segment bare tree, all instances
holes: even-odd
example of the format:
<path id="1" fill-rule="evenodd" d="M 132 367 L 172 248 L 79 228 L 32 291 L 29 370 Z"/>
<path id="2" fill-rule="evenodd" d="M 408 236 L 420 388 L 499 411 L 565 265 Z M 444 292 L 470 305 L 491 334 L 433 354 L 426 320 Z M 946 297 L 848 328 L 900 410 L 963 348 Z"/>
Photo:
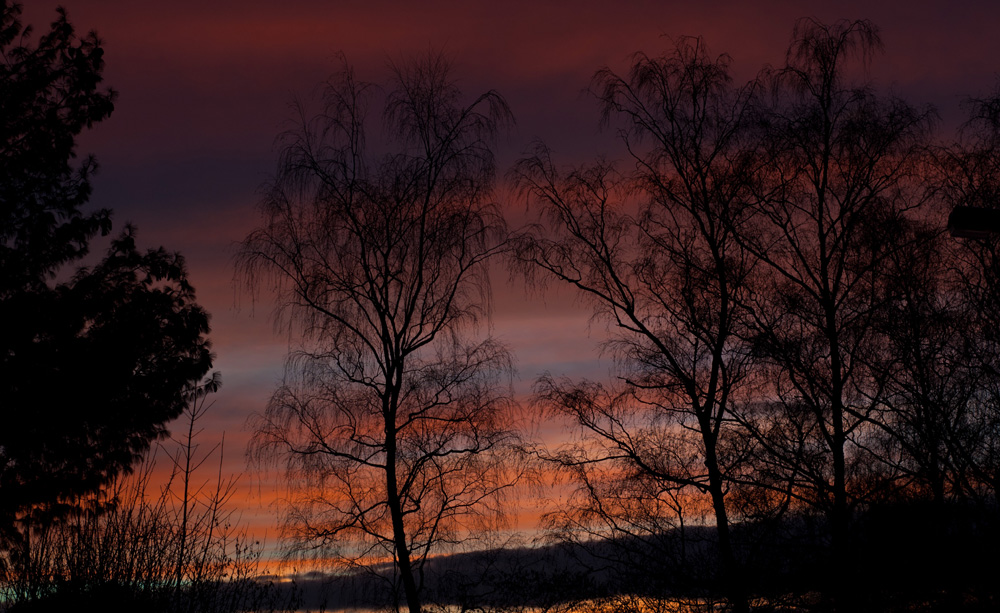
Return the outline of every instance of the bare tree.
<path id="1" fill-rule="evenodd" d="M 875 458 L 887 466 L 886 493 L 913 499 L 929 499 L 939 506 L 962 495 L 967 470 L 961 449 L 971 434 L 973 400 L 983 382 L 969 354 L 974 345 L 975 326 L 970 326 L 973 310 L 954 272 L 956 251 L 942 223 L 914 223 L 914 237 L 905 247 L 889 253 L 882 267 L 888 290 L 885 304 L 875 326 L 877 335 L 871 341 L 879 347 L 872 365 L 881 383 L 879 409 L 872 416 L 872 423 L 882 431 L 884 443 L 876 450 Z"/>
<path id="2" fill-rule="evenodd" d="M 388 91 L 357 80 L 348 67 L 326 85 L 323 111 L 310 119 L 302 109 L 298 127 L 285 135 L 277 176 L 260 204 L 263 221 L 244 241 L 238 256 L 238 274 L 253 290 L 274 289 L 281 304 L 280 318 L 303 342 L 289 358 L 286 378 L 256 422 L 252 449 L 259 458 L 283 462 L 291 489 L 287 525 L 303 542 L 317 546 L 351 543 L 340 554 L 355 562 L 391 562 L 411 613 L 420 613 L 424 562 L 434 549 L 468 538 L 497 517 L 514 469 L 505 460 L 515 435 L 510 414 L 512 402 L 505 380 L 512 360 L 501 343 L 479 332 L 490 302 L 486 263 L 508 247 L 505 225 L 492 197 L 495 137 L 513 118 L 500 94 L 489 90 L 466 105 L 443 57 L 434 56 L 395 67 Z M 382 101 L 385 139 L 372 145 L 368 107 Z"/>
<path id="3" fill-rule="evenodd" d="M 776 400 L 771 411 L 749 426 L 757 431 L 757 441 L 767 450 L 771 467 L 783 466 L 797 498 L 827 513 L 831 526 L 835 570 L 830 580 L 836 585 L 846 563 L 844 556 L 850 513 L 853 474 L 856 488 L 862 488 L 868 460 L 863 450 L 881 385 L 865 367 L 875 346 L 874 322 L 886 298 L 882 269 L 888 254 L 906 239 L 906 216 L 923 201 L 918 174 L 921 148 L 929 131 L 929 114 L 897 99 L 877 96 L 862 74 L 871 55 L 881 47 L 877 29 L 870 21 L 842 21 L 828 26 L 806 18 L 796 25 L 785 68 L 774 74 L 774 100 L 766 126 L 770 144 L 760 157 L 770 165 L 760 176 L 761 191 L 755 222 L 740 233 L 740 241 L 760 262 L 752 309 L 756 319 L 755 351 L 771 366 L 760 379 L 771 383 L 761 393 Z"/>
<path id="4" fill-rule="evenodd" d="M 952 291 L 966 307 L 958 335 L 966 344 L 968 365 L 976 384 L 968 389 L 971 393 L 967 429 L 956 442 L 957 452 L 961 459 L 965 493 L 996 504 L 1000 497 L 1000 234 L 975 239 L 952 239 L 946 254 L 948 271 L 953 282 Z M 956 206 L 996 209 L 1000 200 L 1000 88 L 985 97 L 967 100 L 968 119 L 961 129 L 956 141 L 937 150 L 938 185 L 942 202 L 949 210 Z"/>
<path id="5" fill-rule="evenodd" d="M 731 404 L 747 369 L 747 353 L 738 350 L 750 260 L 733 235 L 742 220 L 754 163 L 747 131 L 754 88 L 732 86 L 728 56 L 710 57 L 701 39 L 683 38 L 665 57 L 635 55 L 627 77 L 603 68 L 594 78 L 606 121 L 623 121 L 621 136 L 635 164 L 635 172 L 623 177 L 608 163 L 561 174 L 542 145 L 515 170 L 520 185 L 540 206 L 548 223 L 523 236 L 517 253 L 527 268 L 556 281 L 573 285 L 594 302 L 596 314 L 607 318 L 618 332 L 611 345 L 622 364 L 619 384 L 609 389 L 600 385 L 543 379 L 542 397 L 571 417 L 583 432 L 583 441 L 551 458 L 575 472 L 594 499 L 595 513 L 617 529 L 630 520 L 633 530 L 648 521 L 650 509 L 662 512 L 693 491 L 708 497 L 715 522 L 724 584 L 734 610 L 748 610 L 747 596 L 730 535 L 731 512 L 726 503 L 727 473 L 738 470 L 740 445 L 728 443 Z M 595 487 L 601 476 L 613 487 Z"/>

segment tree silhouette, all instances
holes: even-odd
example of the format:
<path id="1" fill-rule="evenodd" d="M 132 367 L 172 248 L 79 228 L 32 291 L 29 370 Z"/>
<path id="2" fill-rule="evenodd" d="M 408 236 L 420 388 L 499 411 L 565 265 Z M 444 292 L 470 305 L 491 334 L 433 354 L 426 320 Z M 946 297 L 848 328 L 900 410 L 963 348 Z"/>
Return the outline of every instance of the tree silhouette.
<path id="1" fill-rule="evenodd" d="M 86 215 L 80 210 L 91 194 L 90 178 L 97 164 L 90 156 L 74 167 L 76 137 L 83 130 L 111 115 L 116 91 L 100 89 L 104 59 L 100 41 L 93 32 L 78 40 L 64 10 L 35 47 L 29 46 L 30 26 L 24 28 L 19 20 L 21 5 L 0 2 L 0 46 L 4 60 L 0 65 L 0 199 L 4 219 L 0 231 L 0 264 L 5 272 L 0 282 L 0 298 L 5 300 L 28 291 L 47 291 L 47 283 L 62 266 L 86 255 L 90 238 L 110 232 L 110 211 L 104 209 Z"/>
<path id="2" fill-rule="evenodd" d="M 516 166 L 518 184 L 540 205 L 548 224 L 521 236 L 516 252 L 530 272 L 577 287 L 618 331 L 611 345 L 622 359 L 621 389 L 545 378 L 541 382 L 541 397 L 569 416 L 583 431 L 583 442 L 552 457 L 573 471 L 587 490 L 598 497 L 594 518 L 612 525 L 651 526 L 650 509 L 669 509 L 691 489 L 708 497 L 717 530 L 721 574 L 734 610 L 748 610 L 747 596 L 732 544 L 726 478 L 738 472 L 739 442 L 727 440 L 732 431 L 731 405 L 748 368 L 747 352 L 738 350 L 750 261 L 734 234 L 750 196 L 754 146 L 748 141 L 753 87 L 733 87 L 726 56 L 710 57 L 701 39 L 684 38 L 663 58 L 637 54 L 626 78 L 604 68 L 594 76 L 606 120 L 623 120 L 622 137 L 636 165 L 635 175 L 621 177 L 611 165 L 598 165 L 560 174 L 543 145 Z"/>
<path id="3" fill-rule="evenodd" d="M 164 424 L 184 409 L 186 388 L 209 370 L 208 316 L 195 302 L 182 257 L 160 250 L 138 251 L 131 226 L 113 241 L 105 258 L 91 268 L 83 268 L 70 275 L 63 268 L 87 254 L 90 238 L 110 232 L 110 211 L 83 214 L 96 164 L 90 157 L 74 168 L 75 138 L 85 128 L 108 117 L 113 107 L 114 91 L 100 89 L 103 52 L 95 33 L 78 40 L 63 11 L 35 47 L 29 45 L 30 28 L 21 27 L 19 6 L 3 2 L 0 23 L 0 110 L 0 315 L 6 323 L 0 333 L 0 395 L 3 399 L 0 434 L 0 530 L 7 539 L 27 538 L 32 523 L 72 503 L 75 496 L 94 491 L 131 465 L 165 431 Z M 59 274 L 70 280 L 54 282 Z"/>
<path id="4" fill-rule="evenodd" d="M 495 340 L 475 334 L 488 305 L 487 261 L 506 248 L 506 229 L 491 196 L 494 173 L 492 140 L 512 116 L 502 96 L 491 90 L 465 105 L 443 58 L 436 55 L 394 68 L 390 88 L 384 95 L 385 141 L 371 146 L 366 112 L 382 92 L 375 86 L 357 81 L 348 67 L 327 84 L 324 111 L 286 135 L 277 175 L 261 204 L 262 224 L 244 240 L 238 259 L 239 271 L 253 289 L 277 289 L 282 320 L 303 338 L 302 347 L 289 357 L 286 379 L 255 423 L 254 448 L 261 458 L 284 461 L 292 492 L 287 523 L 295 535 L 312 546 L 352 543 L 339 555 L 356 562 L 391 562 L 411 613 L 420 612 L 424 561 L 435 548 L 469 538 L 499 510 L 498 503 L 510 483 L 505 454 L 514 436 L 508 410 L 512 403 L 502 377 L 512 367 L 506 349 Z"/>
<path id="5" fill-rule="evenodd" d="M 966 308 L 960 325 L 961 338 L 966 344 L 964 355 L 976 383 L 967 390 L 971 393 L 967 428 L 956 442 L 964 476 L 964 493 L 983 501 L 1000 501 L 1000 353 L 1000 235 L 994 234 L 977 239 L 954 239 L 946 257 L 950 258 L 946 265 L 957 296 Z M 969 99 L 966 103 L 968 119 L 961 129 L 956 141 L 937 150 L 937 184 L 943 204 L 950 209 L 959 206 L 996 209 L 1000 200 L 1000 88 L 986 97 Z"/>
<path id="6" fill-rule="evenodd" d="M 769 145 L 760 156 L 770 167 L 761 173 L 758 212 L 739 239 L 760 263 L 751 310 L 756 319 L 755 350 L 771 366 L 760 380 L 769 382 L 760 397 L 771 399 L 772 410 L 749 423 L 771 466 L 783 466 L 799 500 L 824 512 L 830 521 L 834 558 L 831 588 L 841 590 L 839 576 L 847 569 L 846 551 L 852 492 L 849 479 L 860 485 L 871 459 L 865 456 L 864 440 L 878 403 L 879 383 L 865 366 L 875 346 L 875 322 L 887 296 L 882 271 L 888 255 L 907 239 L 907 214 L 923 202 L 919 181 L 914 181 L 929 125 L 928 113 L 897 99 L 876 96 L 867 82 L 851 82 L 851 69 L 865 68 L 868 58 L 881 46 L 875 26 L 867 21 L 842 21 L 828 26 L 808 19 L 797 23 L 785 67 L 774 75 L 774 100 L 766 123 Z"/>
<path id="7" fill-rule="evenodd" d="M 872 365 L 881 384 L 881 405 L 886 409 L 873 415 L 872 423 L 884 431 L 885 439 L 875 458 L 889 467 L 883 494 L 899 494 L 912 499 L 930 498 L 939 506 L 955 498 L 966 486 L 968 469 L 962 448 L 973 439 L 973 399 L 986 381 L 970 352 L 977 342 L 972 337 L 980 331 L 969 321 L 975 317 L 966 290 L 954 272 L 957 254 L 953 239 L 947 236 L 943 224 L 922 222 L 912 229 L 917 235 L 903 247 L 888 254 L 881 268 L 886 278 L 887 299 L 875 326 L 880 337 L 871 341 L 879 347 Z"/>

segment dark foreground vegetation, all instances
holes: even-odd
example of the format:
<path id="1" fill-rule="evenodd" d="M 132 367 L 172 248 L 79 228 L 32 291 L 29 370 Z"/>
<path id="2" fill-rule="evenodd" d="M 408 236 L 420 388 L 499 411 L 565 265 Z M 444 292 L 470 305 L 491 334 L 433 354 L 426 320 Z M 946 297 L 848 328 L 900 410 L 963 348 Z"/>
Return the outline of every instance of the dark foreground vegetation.
<path id="1" fill-rule="evenodd" d="M 260 223 L 238 249 L 237 277 L 251 293 L 276 290 L 281 325 L 301 339 L 267 408 L 253 418 L 252 460 L 282 470 L 288 487 L 284 527 L 289 549 L 338 560 L 337 572 L 278 585 L 265 578 L 261 545 L 248 539 L 230 505 L 234 481 L 198 476 L 223 450 L 198 451 L 196 426 L 220 380 L 211 371 L 207 313 L 197 305 L 182 257 L 162 249 L 138 250 L 133 227 L 120 234 L 98 265 L 77 268 L 94 238 L 111 231 L 111 211 L 85 212 L 94 160 L 76 161 L 76 136 L 112 113 L 116 93 L 101 87 L 103 49 L 95 34 L 77 37 L 63 12 L 35 44 L 19 21 L 19 8 L 2 0 L 0 86 L 0 314 L 5 322 L 0 342 L 4 430 L 0 430 L 0 607 L 12 611 L 97 610 L 226 611 L 348 607 L 426 610 L 675 610 L 935 611 L 996 610 L 1000 520 L 1000 236 L 988 226 L 947 235 L 945 218 L 956 207 L 995 212 L 1000 202 L 1000 92 L 967 101 L 968 120 L 953 140 L 936 136 L 933 110 L 881 93 L 864 75 L 881 45 L 876 27 L 867 21 L 798 22 L 784 63 L 743 85 L 732 83 L 728 55 L 712 56 L 700 38 L 680 38 L 661 56 L 636 53 L 625 75 L 601 68 L 591 84 L 605 123 L 620 133 L 627 159 L 563 168 L 543 143 L 535 143 L 507 176 L 538 222 L 511 230 L 496 199 L 495 141 L 514 120 L 504 98 L 492 89 L 467 101 L 440 54 L 394 65 L 385 86 L 362 82 L 348 65 L 328 83 L 318 114 L 300 108 L 300 125 L 283 135 L 278 171 L 262 193 Z M 542 376 L 530 407 L 519 406 L 510 389 L 514 357 L 489 333 L 490 267 L 499 262 L 534 284 L 563 284 L 580 292 L 608 326 L 617 371 L 611 382 Z M 543 518 L 544 547 L 497 547 L 518 489 L 555 479 L 570 493 Z M 531 439 L 531 415 L 568 426 L 568 443 Z M 162 489 L 149 485 L 155 451 L 173 474 Z"/>
<path id="2" fill-rule="evenodd" d="M 231 501 L 238 481 L 221 473 L 223 450 L 221 443 L 207 450 L 198 440 L 198 422 L 210 405 L 207 398 L 221 385 L 217 375 L 191 391 L 189 405 L 177 424 L 184 434 L 161 443 L 157 451 L 127 474 L 118 476 L 99 491 L 72 499 L 72 507 L 49 516 L 33 517 L 17 547 L 8 545 L 0 567 L 0 610 L 15 612 L 84 611 L 180 611 L 199 612 L 296 610 L 299 592 L 286 586 L 282 591 L 264 577 L 263 544 L 249 538 Z"/>
<path id="3" fill-rule="evenodd" d="M 198 467 L 207 459 L 196 451 L 194 423 L 204 410 L 205 395 L 219 387 L 217 376 L 203 380 L 213 364 L 208 335 L 208 314 L 196 303 L 183 258 L 162 248 L 141 250 L 130 225 L 112 239 L 105 256 L 88 268 L 80 265 L 94 239 L 112 232 L 111 210 L 85 211 L 97 162 L 90 158 L 76 159 L 76 136 L 112 113 L 116 92 L 102 87 L 103 49 L 95 33 L 78 37 L 62 10 L 38 38 L 20 20 L 20 6 L 3 0 L 0 4 L 0 316 L 0 554 L 0 609 L 20 611 L 145 610 L 238 610 L 269 602 L 266 589 L 254 580 L 259 549 L 238 534 L 226 505 L 233 486 L 221 477 L 206 491 Z M 163 462 L 173 461 L 173 478 L 165 489 L 149 484 L 152 465 L 142 463 L 167 436 L 166 424 L 186 413 L 187 436 L 167 445 Z"/>

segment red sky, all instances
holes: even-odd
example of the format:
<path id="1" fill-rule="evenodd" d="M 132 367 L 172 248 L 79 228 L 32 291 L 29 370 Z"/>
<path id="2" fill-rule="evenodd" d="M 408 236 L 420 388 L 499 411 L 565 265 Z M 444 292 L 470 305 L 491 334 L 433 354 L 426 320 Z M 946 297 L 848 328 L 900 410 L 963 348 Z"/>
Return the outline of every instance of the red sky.
<path id="1" fill-rule="evenodd" d="M 233 247 L 255 223 L 256 190 L 274 166 L 273 142 L 289 115 L 288 103 L 295 95 L 308 96 L 337 66 L 336 54 L 342 51 L 364 79 L 382 80 L 386 61 L 439 48 L 454 58 L 460 83 L 470 95 L 493 87 L 506 96 L 519 122 L 501 151 L 501 173 L 534 138 L 545 140 L 563 162 L 579 163 L 602 153 L 617 156 L 613 135 L 598 132 L 596 104 L 583 93 L 597 67 L 625 70 L 629 54 L 641 50 L 653 55 L 668 47 L 662 36 L 703 35 L 711 52 L 732 54 L 737 80 L 750 79 L 765 63 L 781 64 L 796 18 L 808 16 L 824 20 L 867 18 L 879 25 L 886 50 L 872 68 L 876 82 L 917 104 L 935 104 L 942 116 L 942 136 L 957 125 L 960 99 L 992 90 L 1000 70 L 1000 3 L 983 1 L 689 1 L 381 2 L 368 0 L 190 1 L 151 3 L 128 0 L 62 0 L 79 31 L 96 29 L 106 43 L 106 82 L 121 94 L 113 117 L 81 138 L 81 152 L 95 154 L 102 166 L 91 205 L 114 208 L 117 227 L 129 220 L 138 226 L 140 242 L 183 252 L 202 304 L 213 314 L 213 343 L 224 382 L 204 436 L 214 440 L 225 430 L 230 469 L 242 471 L 245 418 L 262 408 L 280 375 L 288 340 L 273 333 L 267 303 L 252 306 L 233 291 L 231 259 Z M 519 369 L 518 390 L 526 390 L 539 372 L 600 377 L 607 371 L 595 361 L 602 324 L 588 325 L 588 311 L 567 293 L 551 293 L 543 300 L 501 280 L 496 287 L 495 331 L 514 348 Z M 30 0 L 23 19 L 43 32 L 58 0 Z M 262 512 L 249 500 L 246 514 L 273 525 L 274 511 Z M 523 202 L 509 205 L 523 212 Z"/>

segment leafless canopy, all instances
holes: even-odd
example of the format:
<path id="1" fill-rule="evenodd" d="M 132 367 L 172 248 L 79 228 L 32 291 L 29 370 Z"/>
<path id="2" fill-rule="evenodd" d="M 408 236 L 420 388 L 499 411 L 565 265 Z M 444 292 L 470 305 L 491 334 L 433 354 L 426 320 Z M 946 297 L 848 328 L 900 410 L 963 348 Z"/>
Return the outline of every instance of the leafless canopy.
<path id="1" fill-rule="evenodd" d="M 710 57 L 701 38 L 683 38 L 662 57 L 635 54 L 627 76 L 602 68 L 593 80 L 607 123 L 621 122 L 621 136 L 636 170 L 626 174 L 606 162 L 564 173 L 555 166 L 547 149 L 539 144 L 534 155 L 520 161 L 514 173 L 521 188 L 542 213 L 543 223 L 518 237 L 521 266 L 548 279 L 573 285 L 594 302 L 596 314 L 607 319 L 616 333 L 612 345 L 622 364 L 619 389 L 547 378 L 540 382 L 543 401 L 568 415 L 580 428 L 582 441 L 551 456 L 563 467 L 571 469 L 589 497 L 591 507 L 565 514 L 568 523 L 586 522 L 612 533 L 659 533 L 663 527 L 649 518 L 686 500 L 700 499 L 717 521 L 722 562 L 736 610 L 746 610 L 746 598 L 736 581 L 738 574 L 729 539 L 729 517 L 722 474 L 738 471 L 739 453 L 728 453 L 731 400 L 746 372 L 745 352 L 737 350 L 744 316 L 740 308 L 752 264 L 734 235 L 752 192 L 749 185 L 753 163 L 749 135 L 754 86 L 735 87 L 730 79 L 727 56 Z"/>
<path id="2" fill-rule="evenodd" d="M 326 85 L 323 111 L 312 118 L 300 109 L 300 124 L 284 136 L 278 173 L 261 202 L 262 223 L 242 242 L 237 271 L 252 291 L 274 289 L 280 302 L 279 320 L 301 336 L 302 345 L 289 359 L 286 379 L 257 421 L 253 448 L 260 458 L 284 461 L 292 488 L 289 528 L 312 544 L 353 543 L 345 550 L 354 561 L 395 559 L 410 609 L 418 609 L 422 562 L 435 544 L 453 542 L 494 515 L 511 476 L 501 460 L 514 436 L 508 414 L 511 403 L 505 377 L 512 365 L 506 348 L 480 331 L 490 301 L 485 263 L 508 245 L 504 222 L 491 198 L 494 176 L 493 139 L 513 118 L 503 98 L 492 90 L 465 104 L 442 56 L 395 67 L 387 90 L 357 80 L 347 67 Z M 374 145 L 368 108 L 382 103 L 383 139 Z"/>

